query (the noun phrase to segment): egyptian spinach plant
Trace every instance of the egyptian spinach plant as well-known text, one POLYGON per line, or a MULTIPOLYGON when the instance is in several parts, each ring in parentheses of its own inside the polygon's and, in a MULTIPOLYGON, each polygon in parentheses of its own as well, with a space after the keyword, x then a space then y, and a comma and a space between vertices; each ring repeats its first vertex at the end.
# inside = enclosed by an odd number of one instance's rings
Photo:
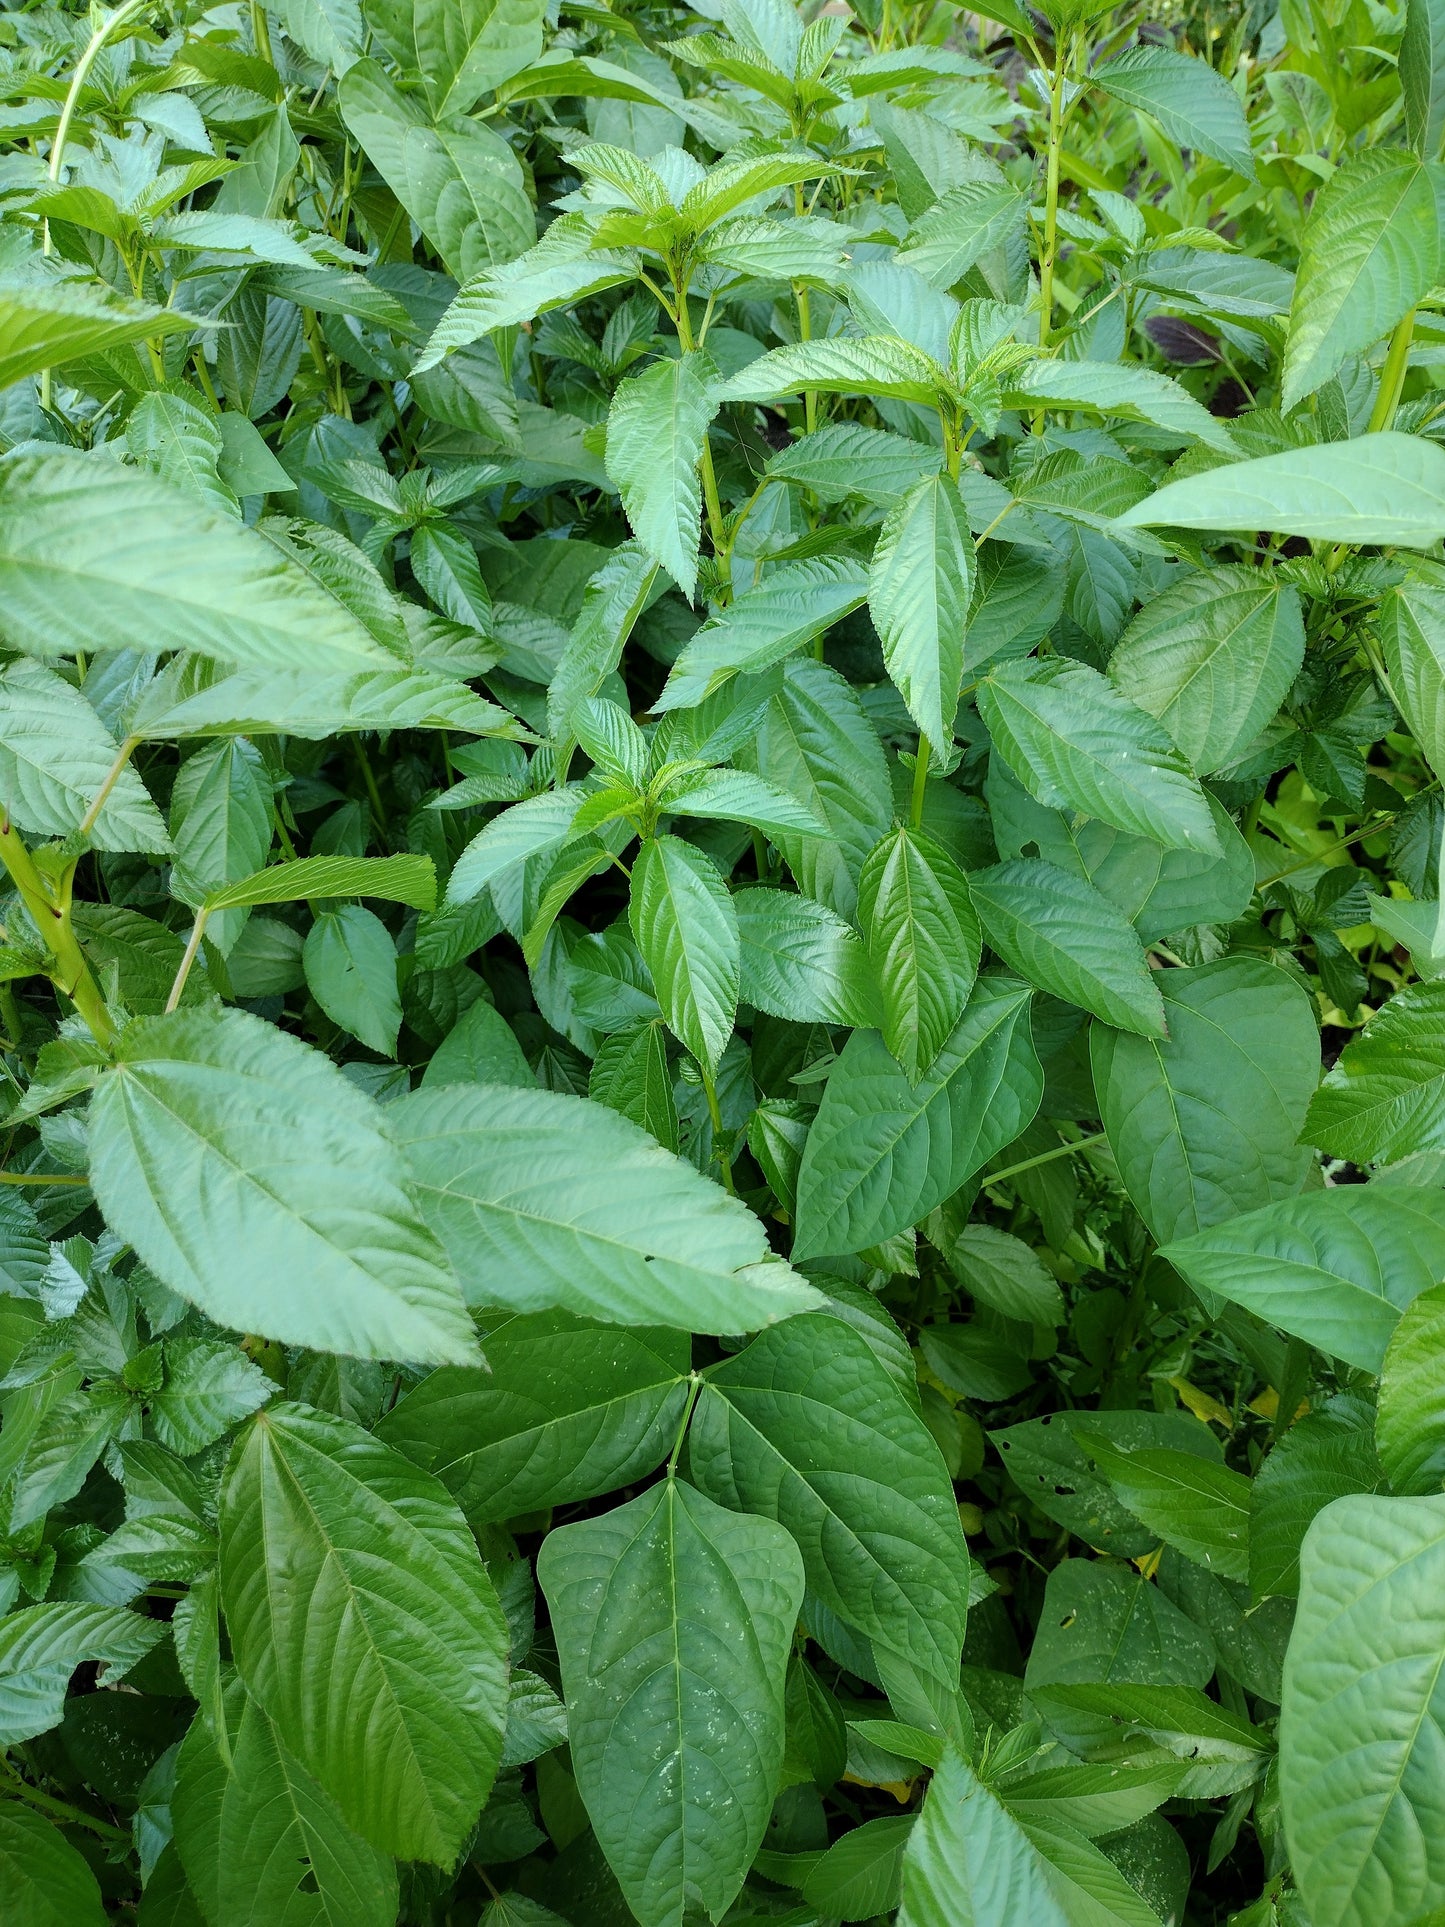
POLYGON ((616 0, 127 0, 115 13, 13 4, 0 14, 0 1289, 0 1917, 8 1927, 627 1927, 836 1927, 1427 1927, 1445 1916, 1445 937, 1440 890, 1445 752, 1445 3, 1314 0, 1168 18, 1089 5, 616 0))

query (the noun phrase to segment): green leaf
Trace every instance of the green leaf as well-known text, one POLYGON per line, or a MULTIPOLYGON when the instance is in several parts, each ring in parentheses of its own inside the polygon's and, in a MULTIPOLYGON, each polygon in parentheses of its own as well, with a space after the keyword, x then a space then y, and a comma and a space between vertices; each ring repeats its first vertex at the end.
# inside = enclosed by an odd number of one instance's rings
POLYGON ((109 1224, 163 1281, 226 1326, 320 1349, 431 1362, 471 1362, 475 1338, 445 1255, 419 1220, 404 1187, 400 1160, 382 1132, 379 1110, 317 1052, 246 1012, 229 1010, 135 1020, 123 1034, 116 1064, 97 1083, 89 1111, 90 1182, 109 1224))
POLYGON ((0 1913, 16 1927, 103 1927, 107 1919, 96 1878, 85 1858, 49 1820, 14 1799, 0 1803, 0 1913))
POLYGON ((968 1556, 948 1475, 933 1438, 862 1334, 827 1314, 789 1318, 707 1373, 688 1439, 690 1473, 707 1496, 739 1512, 764 1514, 786 1526, 801 1550, 810 1593, 854 1631, 948 1685, 957 1678, 969 1589, 968 1556))
POLYGON ((0 1745, 11 1748, 60 1724, 70 1677, 83 1662, 97 1663, 106 1669, 104 1676, 113 1685, 166 1635, 164 1623, 120 1608, 95 1604, 54 1602, 32 1606, 0 1618, 0 1745))
POLYGON ((1445 1649, 1445 1498, 1339 1499, 1318 1516, 1304 1543, 1300 1607, 1286 1660, 1281 1730, 1280 1780, 1285 1827, 1296 1879, 1316 1927, 1401 1927, 1445 1901, 1445 1846, 1434 1818, 1438 1805, 1438 1738, 1445 1711, 1440 1653, 1445 1649))
POLYGON ((274 1724, 254 1701, 237 1693, 240 1704, 234 1735, 227 1735, 229 1763, 198 1716, 181 1747, 172 1802, 176 1844, 190 1884, 214 1927, 248 1927, 261 1920, 316 1923, 316 1927, 393 1927, 399 1902, 395 1865, 348 1825, 337 1805, 280 1741, 274 1724))
POLYGON ((205 1337, 182 1337, 166 1339, 164 1384, 147 1395, 150 1427, 161 1444, 182 1456, 190 1456, 212 1444, 241 1419, 248 1417, 274 1393, 275 1384, 234 1345, 205 1337))
POLYGON ((495 1593, 461 1513, 439 1483, 352 1423, 299 1405, 280 1405, 254 1419, 230 1462, 221 1498, 221 1597, 237 1666, 249 1692, 275 1721, 279 1738, 336 1801, 351 1826, 391 1854, 451 1866, 492 1784, 505 1726, 508 1639, 495 1593))
POLYGON ((1131 701, 1161 721, 1194 770, 1206 773, 1232 762, 1274 716, 1299 671, 1304 656, 1304 631, 1298 594, 1249 568, 1221 566, 1191 574, 1144 605, 1125 631, 1109 663, 1109 676, 1131 701))
POLYGON ((770 837, 806 836, 821 837, 826 833, 821 821, 789 794, 753 774, 726 768, 681 772, 669 780, 659 796, 663 813, 689 818, 739 822, 758 829, 770 837))
POLYGON ((436 608, 452 621, 485 634, 491 627, 491 603, 472 545, 456 529, 444 524, 428 524, 412 532, 409 558, 415 580, 436 608))
POLYGON ((1205 1798, 1247 1787, 1260 1778, 1270 1761, 1272 1746, 1269 1736, 1240 1715, 1229 1712, 1201 1690, 1182 1685, 1150 1686, 1115 1682, 1103 1685, 1065 1683, 1031 1688, 1030 1697, 1049 1727, 1071 1750, 1087 1759, 1114 1760, 1132 1736, 1143 1737, 1180 1760, 1194 1762, 1181 1785, 1182 1798, 1205 1798))
POLYGON ((208 682, 187 673, 179 686, 163 671, 129 715, 131 733, 144 740, 182 740, 197 736, 285 733, 313 741, 348 731, 403 728, 456 730, 465 734, 529 740, 527 731, 504 710, 452 679, 429 671, 398 669, 353 673, 270 670, 243 671, 208 682))
MULTIPOLYGON (((1435 1285, 1422 1292, 1405 1310, 1389 1342, 1382 1365, 1376 1433, 1380 1459, 1395 1493, 1406 1494, 1438 1491, 1445 1476, 1445 1285, 1435 1285)), ((1444 1252, 1436 1267, 1445 1271, 1444 1252)))
POLYGON ((444 5, 438 0, 369 0, 366 17, 404 72, 419 77, 429 109, 436 118, 466 114, 485 92, 493 91, 534 63, 543 50, 543 9, 533 0, 469 0, 463 5, 444 5))
POLYGON ((636 269, 628 255, 591 249, 592 227, 582 216, 563 216, 551 225, 542 240, 514 258, 499 256, 500 265, 479 268, 466 282, 434 330, 412 374, 419 376, 435 366, 452 350, 469 345, 494 330, 521 322, 634 278, 636 269))
POLYGON ((318 916, 307 935, 302 956, 307 985, 316 1002, 331 1021, 383 1056, 395 1056, 402 1015, 395 944, 385 925, 373 913, 357 905, 346 905, 318 916))
POLYGON ((1318 191, 1304 228, 1286 346, 1281 406, 1288 412, 1336 373, 1347 356, 1364 353, 1413 309, 1438 278, 1441 241, 1439 204, 1442 188, 1434 168, 1398 148, 1373 148, 1349 157, 1318 191))
POLYGON ((857 877, 869 852, 893 824, 893 798, 881 745, 855 693, 837 672, 816 661, 798 660, 786 664, 780 689, 771 697, 752 738, 741 746, 736 758, 805 804, 830 833, 824 838, 785 838, 781 850, 800 890, 847 918, 856 910, 857 877))
POLYGON ((221 887, 205 901, 209 911, 233 907, 347 896, 363 896, 406 904, 423 911, 435 909, 435 871, 430 856, 406 854, 385 858, 315 856, 275 865, 221 887))
POLYGON ((973 874, 970 887, 989 944, 1005 962, 1039 988, 1090 1011, 1105 1022, 1143 1036, 1165 1035, 1164 1004, 1137 933, 1123 912, 1091 884, 1042 860, 1016 860, 973 874))
MULTIPOLYGON (((35 661, 12 662, 0 675, 0 790, 10 816, 21 828, 44 838, 63 838, 78 830, 117 760, 118 746, 84 695, 53 670, 35 661)), ((166 853, 171 846, 161 817, 134 768, 123 767, 88 833, 97 849, 166 853)))
POLYGON ((616 669, 633 628, 652 596, 658 567, 637 544, 626 543, 611 552, 606 562, 592 576, 583 595, 582 607, 547 691, 548 728, 555 742, 566 742, 579 706, 597 693, 610 673, 616 669))
POLYGON ((1225 958, 1213 964, 1158 973, 1168 1029, 1168 1038, 1147 1040, 1096 1026, 1090 1038, 1094 1080, 1102 1119, 1127 1192, 1157 1240, 1164 1244, 1299 1191, 1311 1158, 1297 1140, 1317 1074, 1318 1041, 1313 1012, 1306 994, 1280 970, 1247 958, 1225 958))
POLYGON ((1223 73, 1206 62, 1157 44, 1132 46, 1090 75, 1090 82, 1125 105, 1149 114, 1176 145, 1209 156, 1251 181, 1256 177, 1249 130, 1240 98, 1223 73))
POLYGON ((926 742, 943 751, 951 741, 963 666, 963 639, 974 583, 974 546, 963 501, 952 478, 936 475, 915 485, 890 509, 882 525, 870 567, 868 600, 872 619, 880 637, 889 674, 926 742))
POLYGON ((820 902, 778 889, 756 888, 739 891, 733 900, 740 936, 739 999, 749 1006, 795 1022, 867 1026, 881 1021, 880 1002, 866 951, 851 927, 820 902))
MULTIPOLYGON (((1181 441, 1200 442, 1229 456, 1238 452, 1228 425, 1211 414, 1172 378, 1138 366, 1088 360, 1042 359, 1032 362, 1004 386, 1005 405, 1023 408, 1046 406, 1069 409, 1083 409, 1122 419, 1151 423, 1181 441)), ((1127 524, 1136 520, 1136 510, 1118 518, 1127 524)))
POLYGON ((1249 1580, 1250 1480, 1245 1476, 1197 1454, 1161 1446, 1124 1450, 1080 1424, 1073 1428, 1074 1436, 1131 1511, 1159 1537, 1207 1569, 1240 1580, 1249 1580))
POLYGON ((948 378, 935 361, 920 349, 889 335, 871 335, 860 339, 842 338, 806 342, 765 353, 712 391, 716 401, 768 401, 807 390, 824 393, 878 396, 932 406, 938 393, 948 390, 948 378))
POLYGON ((32 655, 123 649, 182 650, 270 670, 293 670, 299 661, 333 672, 395 662, 355 617, 263 536, 142 471, 59 452, 11 456, 0 470, 0 631, 13 648, 32 655))
POLYGON ((1440 1052, 1445 1032, 1445 982, 1411 984, 1387 1001, 1353 1042, 1347 1045, 1320 1085, 1304 1122, 1303 1135, 1325 1151, 1360 1162, 1388 1163, 1445 1145, 1445 1061, 1440 1052))
POLYGON ((1322 542, 1429 548, 1445 525, 1445 449, 1418 437, 1391 432, 1365 434, 1347 442, 1307 446, 1224 466, 1164 486, 1118 519, 1127 527, 1159 526, 1299 536, 1322 542))
POLYGON ((900 1927, 1016 1927, 1025 1920, 1033 1927, 1070 1927, 1071 1920, 1054 1891, 1044 1863, 1020 1825, 957 1751, 950 1748, 934 1776, 904 1857, 900 1927))
POLYGON ((449 1251, 470 1301, 531 1312, 559 1308, 617 1323, 736 1333, 815 1307, 818 1296, 783 1263, 770 1260, 764 1229, 746 1208, 627 1120, 599 1104, 550 1092, 455 1086, 413 1093, 387 1108, 387 1123, 402 1152, 421 1211, 449 1251))
POLYGON ((515 154, 498 134, 477 120, 456 114, 434 124, 417 104, 397 90, 376 62, 367 58, 354 63, 340 80, 337 98, 346 126, 458 280, 518 258, 532 247, 535 237, 535 219, 515 154))
POLYGON ((1020 1239, 993 1226, 981 1223, 966 1225, 946 1246, 946 1256, 956 1275, 976 1300, 1005 1316, 1020 1322, 1056 1327, 1065 1321, 1065 1308, 1059 1287, 1038 1254, 1020 1239))
POLYGON ((982 179, 959 184, 948 192, 913 224, 906 247, 896 256, 899 263, 923 275, 938 288, 952 288, 982 258, 1007 246, 1024 221, 1027 199, 1011 182, 982 179))
POLYGON ((59 363, 102 354, 147 337, 156 339, 207 324, 190 315, 127 297, 99 282, 51 280, 37 276, 33 279, 8 276, 0 291, 0 390, 59 363))
POLYGON ((858 917, 881 997, 883 1042, 914 1084, 929 1069, 959 1021, 977 977, 982 941, 966 875, 943 847, 919 831, 901 827, 876 846, 861 869, 858 890, 858 917))
MULTIPOLYGON (((1128 1451, 1140 1445, 1164 1445, 1219 1461, 1220 1448, 1206 1427, 1185 1412, 1080 1412, 1053 1412, 989 1434, 1016 1485, 1042 1514, 1087 1544, 1132 1560, 1156 1547, 1158 1541, 1117 1498, 1111 1485, 1090 1466, 1089 1456, 1075 1439, 1075 1426, 1082 1426, 1128 1451)), ((981 1231, 984 1226, 969 1226, 969 1231, 981 1231)))
POLYGON ((555 1631, 569 1716, 572 1764, 592 1825, 631 1908, 644 1927, 680 1922, 690 1898, 719 1918, 741 1888, 768 1823, 783 1758, 785 1671, 803 1591, 802 1561, 789 1535, 772 1521, 730 1513, 671 1476, 624 1507, 549 1534, 537 1564, 555 1631))
POLYGON ((1322 1350, 1371 1372, 1378 1371, 1401 1312, 1445 1274, 1445 1195, 1407 1185, 1342 1185, 1280 1200, 1166 1246, 1163 1255, 1193 1283, 1220 1294, 1322 1350))
POLYGON ((1250 1585, 1255 1597, 1298 1595, 1300 1583, 1300 1551, 1311 1521, 1332 1501, 1353 1494, 1377 1491, 1385 1481, 1375 1447, 1373 1412, 1366 1401, 1343 1393, 1297 1418, 1268 1454, 1253 1481, 1250 1528, 1250 1585))
POLYGON ((1030 1698, 1041 1689, 1062 1684, 1098 1683, 1204 1687, 1215 1671, 1216 1655, 1212 1640, 1137 1570, 1114 1560, 1069 1558, 1053 1568, 1048 1576, 1036 1636, 1028 1658, 1025 1679, 1030 1698))
POLYGON ((1073 809, 1164 845, 1218 856, 1219 845, 1208 803, 1184 756, 1158 722, 1087 665, 1062 656, 999 664, 978 685, 978 705, 993 742, 1019 782, 1040 802, 1059 809, 1073 809))
POLYGON ((679 1129, 665 1031, 660 1019, 642 1018, 600 1042, 589 1078, 587 1095, 638 1125, 668 1151, 676 1153, 679 1148, 679 1129))
POLYGON ((535 1087, 535 1077, 513 1029, 492 1004, 480 1000, 465 1012, 439 1045, 423 1073, 422 1084, 430 1088, 452 1083, 509 1085, 527 1089, 535 1087))
POLYGON ((640 375, 623 382, 615 391, 607 421, 607 471, 620 494, 634 536, 653 560, 666 569, 690 601, 697 580, 701 494, 698 469, 717 402, 712 385, 713 365, 707 355, 687 354, 676 360, 662 358, 640 375))
POLYGON ((1437 773, 1445 766, 1445 626, 1445 573, 1436 564, 1415 563, 1405 581, 1385 594, 1379 606, 1379 637, 1393 695, 1426 759, 1437 773))
POLYGON ((797 652, 860 605, 867 595, 868 575, 855 559, 841 556, 825 556, 778 564, 769 570, 760 583, 711 616, 684 645, 653 708, 654 713, 695 707, 738 674, 755 675, 797 652))
POLYGON ((1026 1128, 1038 1108, 1043 1083, 1028 1026, 1028 988, 1011 980, 981 977, 961 1019, 928 1073, 914 1086, 874 1032, 855 1032, 829 1078, 820 1110, 810 1131, 799 1175, 795 1259, 864 1250, 917 1222, 1026 1128))
POLYGON ((820 1912, 849 1922, 873 1918, 893 1910, 900 1896, 903 1851, 915 1824, 912 1815, 870 1820, 840 1836, 807 1871, 800 1886, 805 1901, 820 1912))
POLYGON ((608 1327, 560 1311, 507 1319, 487 1331, 487 1370, 442 1368, 413 1389, 382 1419, 376 1434, 444 1484, 473 1524, 507 1520, 548 1507, 578 1503, 627 1485, 661 1464, 673 1443, 685 1401, 691 1343, 675 1331, 608 1327))
POLYGON ((1405 30, 1397 58, 1403 101, 1407 141, 1424 162, 1437 160, 1445 127, 1445 19, 1436 0, 1407 0, 1405 30))
MULTIPOLYGON (((204 902, 206 894, 257 871, 265 862, 274 833, 272 781, 258 749, 243 738, 224 738, 197 751, 182 764, 172 788, 170 812, 175 858, 171 881, 172 893, 194 908, 204 902)), ((246 921, 245 916, 221 914, 208 919, 208 933, 212 946, 228 955, 246 921)))
POLYGON ((887 508, 943 465, 940 451, 902 436, 848 422, 830 424, 792 441, 769 457, 766 474, 812 491, 822 502, 831 503, 856 495, 887 508))
POLYGON ((659 836, 645 841, 632 869, 630 901, 630 924, 670 1029, 709 1073, 713 1073, 732 1032, 739 991, 740 943, 737 918, 724 881, 710 857, 674 836, 659 836))

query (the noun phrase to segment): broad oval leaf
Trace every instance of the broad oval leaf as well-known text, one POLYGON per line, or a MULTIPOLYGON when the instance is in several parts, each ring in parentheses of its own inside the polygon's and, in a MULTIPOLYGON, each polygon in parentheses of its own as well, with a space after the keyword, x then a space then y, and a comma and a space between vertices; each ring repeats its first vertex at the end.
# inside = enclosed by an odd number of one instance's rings
POLYGON ((1156 1238, 1164 1244, 1300 1190, 1310 1159, 1297 1140, 1317 1075, 1318 1035, 1308 997, 1285 973, 1250 959, 1233 958, 1198 967, 1158 973, 1168 1027, 1168 1039, 1143 1039, 1096 1025, 1091 1034, 1093 1073, 1102 1119, 1128 1194, 1156 1238))
POLYGON ((439 1482, 349 1421, 299 1405, 278 1405, 251 1422, 229 1464, 221 1499, 221 1598, 237 1665, 248 1690, 275 1721, 279 1738, 335 1799, 349 1823, 373 1843, 400 1857, 451 1865, 491 1786, 506 1722, 508 1636, 495 1593, 461 1512, 439 1482))
POLYGON ((815 899, 769 888, 742 889, 732 898, 740 932, 740 1000, 747 1005, 796 1022, 816 1022, 866 1026, 880 1022, 881 1007, 867 952, 849 924, 815 899))
POLYGON ((727 1511, 670 1476, 622 1508, 550 1533, 539 1560, 539 1578, 551 1610, 568 1710, 572 1765, 595 1832, 641 1927, 675 1927, 692 1899, 718 1919, 740 1889, 765 1832, 783 1759, 785 1672, 803 1589, 802 1561, 789 1534, 772 1521, 727 1511))
POLYGON ((1297 1881, 1316 1927, 1404 1927, 1445 1903, 1445 1837, 1440 1826, 1440 1732, 1445 1720, 1445 1682, 1439 1658, 1445 1647, 1445 1497, 1400 1499, 1344 1498, 1318 1516, 1304 1543, 1300 1605, 1285 1664, 1280 1771, 1285 1827, 1297 1881))

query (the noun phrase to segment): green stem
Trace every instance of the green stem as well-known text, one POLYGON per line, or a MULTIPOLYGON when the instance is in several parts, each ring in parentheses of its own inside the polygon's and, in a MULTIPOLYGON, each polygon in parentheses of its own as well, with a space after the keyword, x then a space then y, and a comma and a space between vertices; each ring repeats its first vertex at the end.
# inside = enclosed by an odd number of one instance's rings
POLYGON ((909 816, 910 827, 916 830, 922 827, 926 788, 932 756, 931 748, 926 738, 920 734, 916 753, 909 816))
POLYGON ((695 1404, 703 1382, 700 1374, 694 1371, 690 1375, 688 1393, 681 1419, 667 1463, 666 1471, 668 1478, 674 1476, 681 1449, 695 1404))
POLYGON ((56 964, 54 981, 80 1012, 98 1043, 113 1044, 118 1037, 102 996, 71 926, 68 897, 62 902, 55 901, 31 854, 6 812, 0 813, 0 857, 56 964))
POLYGON ((168 1014, 178 1007, 202 940, 208 919, 209 913, 204 907, 197 911, 191 934, 171 988, 164 1011, 168 1014))
POLYGON ((141 739, 128 735, 123 742, 111 768, 79 826, 80 835, 89 836, 108 797, 130 760, 141 739))
POLYGON ((17 1774, 7 1762, 0 1770, 0 1786, 30 1806, 63 1824, 79 1825, 112 1842, 132 1845, 132 1837, 129 1831, 118 1828, 63 1801, 32 1787, 17 1774))
POLYGON ((50 1186, 54 1185, 83 1187, 88 1185, 89 1180, 82 1177, 67 1175, 44 1173, 13 1173, 0 1171, 0 1183, 19 1185, 50 1186))
MULTIPOLYGON (((149 0, 124 0, 124 4, 95 29, 78 62, 65 98, 50 152, 48 173, 52 183, 59 180, 71 125, 81 93, 98 54, 116 29, 130 21, 149 4, 149 0)), ((50 409, 52 394, 52 371, 48 367, 42 372, 40 400, 43 408, 50 409)), ((47 257, 53 252, 48 217, 42 222, 42 251, 47 257)))
POLYGON ((731 1195, 736 1195, 730 1159, 724 1145, 724 1129, 713 1075, 705 1063, 700 1063, 699 1067, 713 1131, 714 1153, 722 1174, 725 1189, 731 1195))
POLYGON ((1107 1134, 1101 1131, 1060 1145, 1054 1149, 1015 1164, 997 1172, 986 1172, 983 1181, 985 1185, 990 1185, 1024 1173, 1030 1170, 1105 1141, 1107 1134))
POLYGON ((1040 348, 1047 351, 1052 333, 1053 288, 1058 239, 1058 210, 1064 118, 1065 38, 1061 30, 1056 40, 1054 73, 1051 80, 1049 98, 1049 123, 1046 153, 1046 188, 1044 241, 1040 264, 1040 348))
POLYGON ((1392 336, 1380 379, 1379 389, 1368 425, 1368 431, 1373 433, 1387 430, 1392 426, 1399 403, 1408 366, 1416 315, 1416 310, 1412 308, 1397 325, 1392 336))

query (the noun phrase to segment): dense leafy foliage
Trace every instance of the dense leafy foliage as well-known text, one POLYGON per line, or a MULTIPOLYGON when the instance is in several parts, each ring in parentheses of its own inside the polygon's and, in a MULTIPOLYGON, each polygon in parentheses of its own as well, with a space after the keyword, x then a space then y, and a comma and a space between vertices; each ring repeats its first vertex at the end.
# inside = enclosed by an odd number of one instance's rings
POLYGON ((1445 1917, 1445 161, 1445 0, 1271 0, 1224 20, 1059 0, 852 0, 127 0, 113 13, 11 3, 0 19, 0 1901, 4 1927, 396 1927, 1437 1927, 1445 1917))

